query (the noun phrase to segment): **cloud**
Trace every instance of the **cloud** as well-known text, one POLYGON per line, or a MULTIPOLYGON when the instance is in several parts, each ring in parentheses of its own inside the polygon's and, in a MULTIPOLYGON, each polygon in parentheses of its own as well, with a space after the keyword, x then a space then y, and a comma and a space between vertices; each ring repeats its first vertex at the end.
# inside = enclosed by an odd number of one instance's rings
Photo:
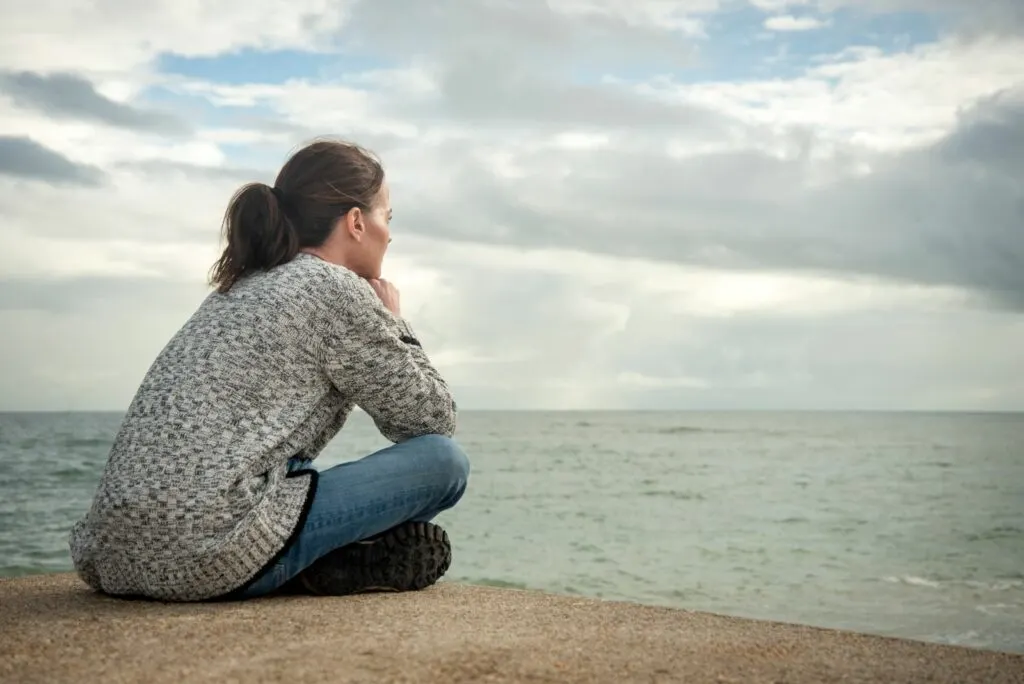
POLYGON ((703 35, 702 18, 720 8, 719 0, 685 0, 674 2, 659 0, 519 0, 481 0, 471 3, 441 0, 428 4, 389 0, 357 3, 341 33, 346 46, 370 54, 381 53, 389 58, 417 56, 449 60, 465 52, 490 53, 497 60, 557 68, 571 62, 596 70, 642 64, 653 58, 672 65, 690 63, 695 55, 692 39, 703 35), (419 30, 425 24, 437 28, 433 33, 419 30))
POLYGON ((844 8, 880 14, 899 12, 931 13, 949 20, 957 33, 970 36, 1019 35, 1024 26, 1024 6, 1017 0, 974 0, 968 3, 957 0, 816 0, 818 6, 825 12, 844 8))
POLYGON ((821 28, 827 25, 827 22, 817 18, 808 16, 799 17, 791 15, 780 15, 767 18, 764 22, 764 26, 767 30, 786 32, 806 31, 821 28))
POLYGON ((972 166, 983 171, 998 171, 1009 179, 1024 179, 1024 88, 1016 91, 1001 91, 962 113, 959 127, 936 146, 935 153, 949 163, 972 166))
POLYGON ((447 66, 440 79, 438 96, 445 114, 468 121, 521 127, 530 126, 536 131, 558 129, 568 126, 599 127, 605 129, 644 127, 656 127, 662 129, 714 128, 719 123, 714 113, 696 106, 654 102, 639 99, 625 87, 569 85, 517 70, 504 69, 498 64, 490 64, 486 56, 478 55, 474 59, 447 66))
POLYGON ((696 16, 716 8, 718 3, 709 0, 669 4, 644 0, 634 4, 564 0, 550 3, 531 0, 515 3, 490 0, 475 3, 443 2, 410 4, 399 0, 379 0, 356 5, 342 36, 348 46, 392 60, 398 55, 420 66, 418 87, 411 100, 408 92, 398 93, 386 107, 388 114, 434 122, 453 121, 546 129, 568 126, 609 127, 638 126, 679 127, 715 125, 714 114, 697 107, 638 99, 625 87, 601 81, 606 74, 648 67, 653 62, 665 69, 685 68, 696 59, 696 16))
POLYGON ((625 136, 604 147, 559 150, 556 163, 550 146, 506 151, 509 166, 522 171, 503 174, 485 161, 460 154, 457 146, 438 147, 425 167, 445 165, 432 180, 459 191, 458 220, 452 220, 452 197, 427 184, 411 198, 418 212, 410 229, 421 235, 476 242, 571 249, 726 269, 777 270, 889 278, 901 282, 966 288, 997 305, 1024 309, 1024 238, 1019 166, 1013 153, 1024 121, 1019 109, 1000 100, 981 104, 952 133, 932 145, 895 154, 866 156, 847 163, 840 157, 815 158, 818 143, 812 134, 794 141, 788 155, 762 151, 728 151, 677 157, 625 136), (870 173, 860 172, 860 161, 870 165, 870 173))
POLYGON ((114 126, 166 134, 182 134, 188 131, 187 125, 180 119, 165 113, 145 110, 112 100, 98 93, 92 84, 84 78, 71 74, 58 74, 42 75, 30 72, 0 72, 0 93, 6 93, 17 105, 37 110, 53 118, 92 121, 114 126))
POLYGON ((273 171, 265 168, 252 168, 218 165, 205 165, 181 161, 147 159, 139 161, 121 161, 112 165, 114 169, 144 178, 160 181, 182 180, 189 181, 213 181, 223 185, 225 181, 233 185, 240 185, 254 181, 271 182, 273 171))
MULTIPOLYGON (((419 233, 469 241, 581 249, 721 268, 785 269, 890 278, 898 281, 967 288, 997 306, 1020 307, 1022 290, 1021 210, 1016 150, 1024 123, 1009 83, 1024 83, 1020 43, 965 47, 941 46, 889 58, 870 52, 840 56, 810 68, 803 86, 816 95, 789 106, 783 84, 732 84, 738 100, 751 108, 735 110, 736 120, 719 115, 719 128, 687 126, 683 136, 657 137, 606 129, 590 145, 561 147, 556 137, 499 145, 491 155, 467 154, 462 142, 418 148, 418 156, 430 159, 409 175, 444 167, 432 177, 462 194, 458 221, 451 221, 450 196, 426 182, 415 196, 419 233), (891 142, 876 152, 850 142, 877 119, 891 142), (959 104, 1002 86, 1003 97, 981 100, 958 119, 959 104), (968 165, 953 154, 980 154, 983 149, 1004 154, 968 165), (712 142, 725 131, 734 139, 717 150, 712 142), (768 126, 782 115, 794 118, 780 127, 768 126), (710 152, 685 135, 695 132, 710 152), (942 96, 929 95, 944 84, 947 90, 942 96), (950 68, 964 70, 951 80, 950 68)), ((678 87, 684 98, 703 91, 700 85, 678 87)), ((702 96, 700 103, 712 110, 723 101, 702 96)))
MULTIPOLYGON (((498 408, 727 408, 756 406, 779 408, 992 408, 1024 401, 1019 350, 1024 340, 1024 324, 1018 315, 963 310, 950 294, 882 283, 846 283, 835 279, 734 274, 566 251, 514 250, 407 238, 388 261, 388 269, 403 290, 403 308, 433 358, 468 406, 498 408)), ((156 353, 207 293, 198 280, 125 275, 114 279, 100 276, 0 279, 0 323, 13 333, 0 339, 0 355, 23 360, 0 378, 0 396, 22 407, 123 408, 156 353)))
POLYGON ((39 180, 55 184, 73 184, 91 186, 100 185, 104 177, 103 172, 96 168, 76 163, 25 136, 0 136, 0 174, 17 178, 39 180))
POLYGON ((811 4, 812 0, 749 0, 751 5, 763 11, 770 12, 775 12, 785 10, 791 7, 805 6, 811 4))
POLYGON ((165 53, 189 56, 211 56, 249 48, 264 50, 287 49, 328 51, 334 49, 334 37, 346 20, 352 0, 223 0, 218 3, 189 5, 186 10, 175 0, 161 0, 140 4, 127 0, 69 3, 62 0, 36 0, 6 7, 0 35, 0 68, 41 72, 70 71, 114 75, 122 82, 134 82, 148 70, 155 57, 165 53))
MULTIPOLYGON (((386 273, 402 288, 405 312, 466 408, 1000 408, 1024 406, 1019 348, 1024 344, 1021 219, 1024 41, 1006 29, 905 45, 884 20, 862 36, 849 20, 899 7, 880 0, 862 10, 843 3, 755 0, 760 13, 734 12, 735 3, 587 0, 507 2, 231 2, 181 12, 170 4, 74 6, 61 15, 42 3, 20 6, 0 31, 8 97, 0 100, 1 164, 19 144, 56 165, 33 182, 8 169, 0 179, 0 327, 15 332, 0 339, 3 408, 123 408, 154 356, 207 292, 204 279, 219 250, 219 225, 230 194, 245 181, 271 180, 290 151, 313 135, 340 134, 382 153, 391 183, 395 217, 386 273), (789 37, 786 64, 761 60, 765 16, 791 15, 831 21, 831 30, 789 37), (239 68, 247 54, 282 50, 317 52, 315 66, 282 79, 239 68), (183 61, 160 59, 165 54, 233 58, 190 61, 181 73, 160 72, 183 61)), ((995 2, 978 11, 1010 11, 995 2)))
MULTIPOLYGON (((693 83, 664 79, 647 85, 655 94, 709 107, 777 136, 787 130, 810 130, 821 140, 830 142, 840 149, 894 152, 930 144, 944 136, 957 124, 961 109, 1003 90, 1018 88, 1024 83, 1024 37, 964 43, 956 38, 914 45, 904 50, 887 50, 877 46, 855 45, 836 51, 816 55, 793 77, 693 83)), ((748 140, 747 145, 758 146, 758 140, 748 140)))
POLYGON ((0 324, 6 332, 0 339, 0 356, 6 360, 0 379, 0 410, 124 410, 154 356, 206 294, 201 284, 150 278, 135 279, 96 276, 70 279, 37 278, 0 278, 0 324))

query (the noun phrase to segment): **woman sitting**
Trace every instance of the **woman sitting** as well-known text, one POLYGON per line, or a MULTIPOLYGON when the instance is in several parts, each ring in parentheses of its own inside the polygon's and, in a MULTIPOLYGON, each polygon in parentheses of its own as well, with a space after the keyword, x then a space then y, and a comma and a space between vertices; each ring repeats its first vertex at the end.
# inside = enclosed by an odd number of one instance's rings
POLYGON ((282 588, 335 596, 366 591, 422 589, 440 579, 452 562, 448 535, 430 520, 459 501, 467 486, 469 463, 453 439, 457 409, 449 389, 401 315, 398 290, 381 277, 381 265, 390 240, 391 201, 382 165, 364 149, 342 142, 318 141, 298 151, 282 168, 273 187, 258 183, 243 186, 232 199, 225 216, 226 248, 213 270, 214 290, 161 351, 140 385, 116 437, 90 510, 71 532, 70 547, 77 573, 93 588, 105 594, 182 601, 263 596, 282 588), (355 405, 364 410, 393 445, 361 459, 317 472, 311 463, 342 427, 355 405))

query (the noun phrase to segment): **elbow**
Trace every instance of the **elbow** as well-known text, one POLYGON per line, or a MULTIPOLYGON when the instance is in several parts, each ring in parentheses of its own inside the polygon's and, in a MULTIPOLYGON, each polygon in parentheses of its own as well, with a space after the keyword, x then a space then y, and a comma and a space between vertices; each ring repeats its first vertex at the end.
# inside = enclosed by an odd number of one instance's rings
POLYGON ((435 434, 450 438, 454 436, 457 426, 457 406, 455 401, 450 395, 445 397, 443 401, 440 401, 438 407, 427 422, 427 434, 435 434))
POLYGON ((457 409, 455 401, 449 397, 445 397, 443 401, 439 401, 429 408, 421 413, 416 421, 393 423, 386 428, 378 423, 379 428, 386 438, 395 443, 399 443, 411 439, 431 435, 435 435, 450 438, 454 437, 457 425, 457 409))

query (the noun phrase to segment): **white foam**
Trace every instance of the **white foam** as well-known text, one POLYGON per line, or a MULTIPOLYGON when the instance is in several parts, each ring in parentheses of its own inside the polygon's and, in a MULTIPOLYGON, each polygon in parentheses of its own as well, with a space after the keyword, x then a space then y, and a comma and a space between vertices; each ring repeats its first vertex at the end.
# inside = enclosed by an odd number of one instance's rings
POLYGON ((909 575, 899 577, 891 576, 883 578, 886 581, 892 583, 900 583, 909 585, 933 588, 939 588, 943 585, 938 581, 916 576, 909 575))
POLYGON ((984 614, 995 617, 1006 616, 1016 616, 1023 607, 1019 605, 1000 603, 995 604, 981 605, 976 606, 976 610, 984 614))

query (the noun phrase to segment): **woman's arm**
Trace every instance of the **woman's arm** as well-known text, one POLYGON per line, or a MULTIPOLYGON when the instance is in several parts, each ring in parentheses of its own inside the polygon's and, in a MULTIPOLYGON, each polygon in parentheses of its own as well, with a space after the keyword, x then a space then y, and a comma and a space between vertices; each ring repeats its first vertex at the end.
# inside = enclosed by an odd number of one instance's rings
POLYGON ((447 384, 433 366, 408 323, 388 310, 368 282, 361 279, 346 280, 344 290, 335 308, 336 318, 331 322, 323 344, 325 370, 334 385, 370 415, 383 435, 393 443, 426 434, 453 435, 456 427, 456 406, 447 384))

